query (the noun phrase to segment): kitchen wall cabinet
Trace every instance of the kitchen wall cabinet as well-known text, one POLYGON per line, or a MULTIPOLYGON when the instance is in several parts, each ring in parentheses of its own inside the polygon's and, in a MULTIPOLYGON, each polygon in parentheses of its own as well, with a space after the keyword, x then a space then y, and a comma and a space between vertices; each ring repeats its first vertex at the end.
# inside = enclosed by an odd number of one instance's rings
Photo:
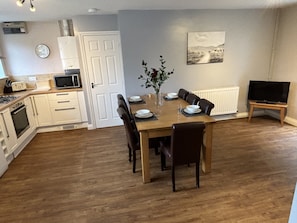
POLYGON ((77 41, 75 36, 64 36, 62 37, 58 37, 58 42, 60 54, 60 57, 62 61, 63 69, 78 69, 80 68, 79 63, 78 49, 77 45, 77 41))
POLYGON ((80 108, 78 100, 77 92, 63 92, 59 93, 56 93, 48 94, 49 104, 53 119, 53 124, 57 125, 64 124, 78 123, 82 121, 81 117, 80 108))
POLYGON ((6 109, 0 112, 0 137, 1 147, 7 160, 10 161, 14 158, 12 157, 10 158, 17 145, 17 138, 13 123, 13 121, 11 117, 10 110, 8 109, 6 109))
POLYGON ((47 94, 39 94, 41 95, 36 95, 30 96, 32 99, 33 109, 33 113, 35 116, 35 120, 38 127, 48 126, 53 125, 53 120, 50 108, 47 94))

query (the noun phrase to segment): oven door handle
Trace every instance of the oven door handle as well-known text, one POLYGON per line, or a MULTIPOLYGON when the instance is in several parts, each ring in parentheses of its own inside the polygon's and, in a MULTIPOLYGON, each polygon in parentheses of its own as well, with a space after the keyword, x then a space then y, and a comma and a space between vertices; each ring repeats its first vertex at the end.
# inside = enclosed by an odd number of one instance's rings
POLYGON ((27 108, 25 107, 27 106, 23 105, 16 110, 11 112, 12 115, 16 115, 17 114, 23 110, 27 108))

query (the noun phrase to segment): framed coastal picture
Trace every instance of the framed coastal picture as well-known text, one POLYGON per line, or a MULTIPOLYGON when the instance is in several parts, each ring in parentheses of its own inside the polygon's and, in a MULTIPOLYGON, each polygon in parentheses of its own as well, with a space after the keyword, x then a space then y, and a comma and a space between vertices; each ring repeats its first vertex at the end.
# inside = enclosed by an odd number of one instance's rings
POLYGON ((220 63, 222 63, 224 58, 225 33, 226 32, 189 32, 188 35, 187 58, 187 63, 188 65, 197 64, 220 63))

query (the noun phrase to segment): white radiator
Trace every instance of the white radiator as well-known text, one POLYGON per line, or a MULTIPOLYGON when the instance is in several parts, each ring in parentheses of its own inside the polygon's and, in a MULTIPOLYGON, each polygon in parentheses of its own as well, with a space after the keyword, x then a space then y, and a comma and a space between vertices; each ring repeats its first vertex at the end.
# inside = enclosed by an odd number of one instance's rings
POLYGON ((211 102, 215 105, 214 109, 211 112, 211 116, 215 115, 219 115, 236 113, 238 109, 238 103, 239 87, 235 86, 237 87, 231 87, 214 89, 202 90, 193 91, 193 93, 197 95, 201 98, 205 98, 211 102))

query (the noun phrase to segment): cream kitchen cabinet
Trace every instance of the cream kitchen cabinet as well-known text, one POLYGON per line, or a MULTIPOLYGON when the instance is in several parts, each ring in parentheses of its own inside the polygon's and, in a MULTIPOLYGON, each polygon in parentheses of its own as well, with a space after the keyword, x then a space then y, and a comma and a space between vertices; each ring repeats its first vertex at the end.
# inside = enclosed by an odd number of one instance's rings
POLYGON ((32 101, 33 109, 33 115, 35 116, 35 120, 38 127, 48 126, 53 125, 53 120, 48 99, 48 95, 46 94, 39 94, 41 95, 36 95, 30 96, 32 101))
POLYGON ((53 119, 53 124, 57 125, 66 124, 78 123, 82 122, 81 114, 80 109, 77 92, 75 91, 73 92, 68 92, 54 93, 48 94, 48 98, 50 107, 50 109, 53 119))
POLYGON ((84 122, 88 122, 87 112, 86 108, 86 104, 85 100, 84 93, 83 91, 79 91, 77 92, 79 105, 80 107, 81 117, 81 121, 84 122))
POLYGON ((9 109, 6 109, 0 112, 0 138, 1 146, 5 156, 9 163, 13 158, 13 156, 12 155, 17 145, 17 138, 15 130, 9 109))
POLYGON ((78 49, 77 45, 77 41, 75 36, 64 36, 62 37, 58 37, 58 42, 60 54, 60 57, 62 61, 63 68, 66 69, 78 69, 80 68, 79 63, 78 49))
POLYGON ((33 99, 32 97, 28 97, 24 99, 24 102, 26 106, 26 110, 29 123, 30 127, 29 126, 29 130, 26 131, 27 134, 31 134, 36 128, 36 123, 34 109, 33 103, 33 99))

